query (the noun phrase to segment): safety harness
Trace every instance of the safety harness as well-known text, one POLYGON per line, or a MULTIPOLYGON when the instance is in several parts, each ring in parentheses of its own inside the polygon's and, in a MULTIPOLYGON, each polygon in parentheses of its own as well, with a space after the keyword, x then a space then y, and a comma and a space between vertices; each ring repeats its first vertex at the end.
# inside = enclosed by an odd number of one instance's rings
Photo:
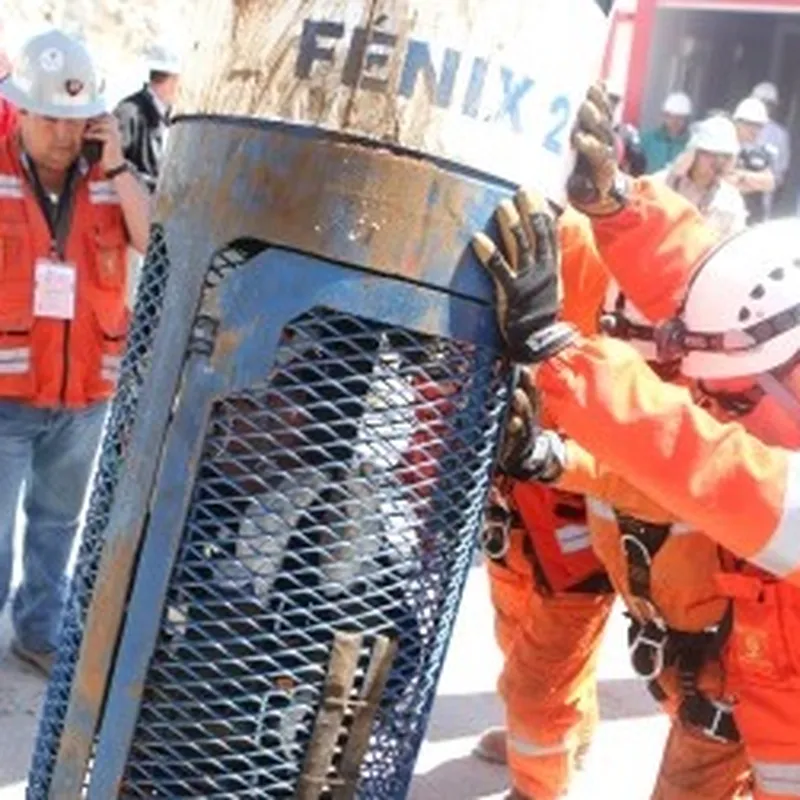
POLYGON ((740 739, 730 705, 711 699, 699 690, 698 681, 701 669, 708 661, 718 658, 731 629, 732 617, 730 606, 717 625, 700 632, 679 631, 667 625, 652 599, 651 576, 654 560, 672 533, 672 525, 649 523, 615 510, 627 565, 629 590, 634 599, 651 610, 646 621, 641 621, 629 614, 630 624, 628 634, 629 652, 634 670, 647 681, 648 689, 658 703, 668 698, 658 679, 665 669, 674 667, 679 677, 682 700, 677 714, 682 721, 714 740, 737 743, 740 739))

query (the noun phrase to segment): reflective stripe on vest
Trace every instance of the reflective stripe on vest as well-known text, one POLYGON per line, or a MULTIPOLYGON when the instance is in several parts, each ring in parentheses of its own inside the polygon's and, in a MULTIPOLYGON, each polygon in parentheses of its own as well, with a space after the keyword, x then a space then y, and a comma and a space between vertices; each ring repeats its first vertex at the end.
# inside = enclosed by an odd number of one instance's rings
POLYGON ((23 374, 27 372, 30 368, 31 354, 30 348, 25 347, 23 348, 15 348, 4 350, 0 350, 0 375, 23 374))
MULTIPOLYGON (((587 510, 590 514, 606 521, 617 523, 617 519, 613 507, 605 502, 596 498, 588 497, 586 498, 587 510)), ((686 523, 670 523, 670 535, 685 535, 693 532, 697 532, 697 528, 687 524, 686 523)))
POLYGON ((565 737, 561 741, 551 745, 540 745, 525 738, 509 731, 507 737, 507 743, 509 748, 513 750, 518 754, 525 757, 542 757, 558 755, 565 755, 570 753, 576 749, 579 743, 579 738, 575 735, 570 735, 565 737))
POLYGON ((790 452, 787 462, 786 486, 782 514, 777 526, 762 550, 748 560, 780 578, 800 569, 800 452, 790 452))
POLYGON ((800 797, 800 763, 773 763, 752 761, 751 765, 755 776, 757 787, 768 794, 785 797, 800 797))
POLYGON ((565 554, 571 554, 591 547, 591 539, 588 526, 574 524, 556 528, 555 533, 560 551, 565 554))
POLYGON ((15 175, 0 174, 0 198, 15 199, 23 199, 23 186, 22 179, 15 175))
POLYGON ((89 181, 89 192, 90 202, 97 204, 114 204, 119 205, 120 201, 119 197, 113 185, 110 181, 89 181))

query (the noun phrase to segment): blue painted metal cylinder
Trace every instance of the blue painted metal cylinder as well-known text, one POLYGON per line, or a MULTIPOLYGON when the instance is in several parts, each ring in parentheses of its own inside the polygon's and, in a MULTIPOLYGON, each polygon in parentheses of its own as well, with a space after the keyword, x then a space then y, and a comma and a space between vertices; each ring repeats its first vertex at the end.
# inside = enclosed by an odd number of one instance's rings
POLYGON ((191 269, 237 241, 258 252, 204 293, 171 429, 167 431, 162 466, 99 741, 88 796, 313 796, 314 781, 334 792, 348 777, 339 773, 351 728, 360 713, 371 714, 359 762, 345 765, 362 798, 404 797, 425 725, 478 528, 505 389, 494 349, 494 314, 486 303, 490 288, 468 249, 471 232, 485 226, 506 188, 473 174, 366 143, 291 128, 208 119, 183 121, 175 131, 187 165, 196 151, 212 154, 206 174, 194 168, 186 185, 174 185, 164 231, 169 252, 173 235, 192 256, 171 265, 191 269), (341 635, 358 639, 351 654, 357 674, 339 702, 345 706, 325 769, 307 763, 325 705, 332 650, 341 635), (370 655, 378 645, 393 648, 383 693, 366 712, 370 655))
POLYGON ((472 4, 382 0, 295 2, 291 0, 210 0, 186 93, 191 112, 174 123, 127 348, 104 442, 29 781, 29 800, 136 798, 403 798, 407 791, 476 540, 507 389, 497 347, 491 287, 469 249, 473 233, 491 229, 494 209, 518 179, 558 191, 567 168, 569 124, 599 57, 603 18, 593 0, 493 0, 472 4), (479 165, 505 181, 463 165, 479 165))
MULTIPOLYGON (((141 297, 133 330, 158 330, 148 349, 128 358, 122 381, 139 389, 118 398, 127 438, 115 495, 102 521, 106 546, 95 554, 93 597, 82 617, 83 635, 73 658, 69 697, 49 788, 88 785, 88 797, 314 797, 313 786, 377 798, 405 796, 477 535, 505 393, 489 285, 468 246, 473 231, 489 227, 493 210, 512 187, 463 168, 364 141, 286 125, 207 117, 180 119, 173 130, 173 165, 160 194, 154 244, 147 259, 143 286, 162 285, 160 305, 141 297), (331 655, 345 637, 355 669, 334 753, 322 774, 309 778, 307 758, 325 700, 331 655), (132 569, 132 593, 117 627, 108 622, 115 574, 132 569), (119 646, 115 664, 107 660, 108 696, 101 714, 91 654, 119 646), (377 651, 391 651, 383 668, 380 696, 370 696, 370 662, 377 651), (347 749, 349 729, 361 733, 347 749), (139 547, 138 563, 125 561, 139 547)), ((59 706, 48 703, 39 752, 53 751, 51 741, 59 706)), ((47 796, 47 769, 32 775, 30 796, 47 796)), ((120 458, 121 436, 112 425, 103 456, 120 458)))

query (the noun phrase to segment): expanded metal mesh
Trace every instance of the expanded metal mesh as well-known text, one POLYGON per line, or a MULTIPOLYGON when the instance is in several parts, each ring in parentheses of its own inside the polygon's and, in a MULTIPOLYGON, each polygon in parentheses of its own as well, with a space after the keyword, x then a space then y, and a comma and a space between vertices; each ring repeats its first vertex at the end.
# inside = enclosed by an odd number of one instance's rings
POLYGON ((61 736, 82 637, 83 626, 90 603, 97 574, 104 531, 107 525, 117 483, 119 470, 132 429, 144 374, 150 359, 155 334, 159 321, 169 269, 169 260, 162 227, 154 225, 138 285, 133 317, 116 395, 111 405, 70 591, 62 622, 57 661, 47 690, 35 748, 27 795, 30 800, 45 800, 48 791, 61 736))
POLYGON ((492 353, 468 345, 415 334, 326 309, 315 309, 284 329, 274 367, 263 383, 216 401, 212 410, 193 493, 128 756, 121 796, 128 798, 254 798, 274 800, 295 797, 314 727, 322 702, 332 643, 339 634, 360 634, 354 682, 345 686, 344 711, 334 730, 335 748, 317 778, 320 791, 303 797, 348 797, 342 778, 350 734, 364 708, 370 656, 380 640, 397 644, 386 684, 366 730, 371 732, 358 779, 357 796, 384 800, 405 795, 471 557, 487 488, 491 452, 505 400, 504 380, 492 353))

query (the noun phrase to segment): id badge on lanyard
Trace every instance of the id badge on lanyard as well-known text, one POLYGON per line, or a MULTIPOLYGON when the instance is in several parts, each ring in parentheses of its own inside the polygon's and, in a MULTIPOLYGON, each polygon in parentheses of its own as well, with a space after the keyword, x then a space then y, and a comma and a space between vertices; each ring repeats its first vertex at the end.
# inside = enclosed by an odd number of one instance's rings
POLYGON ((47 198, 34 165, 25 155, 22 162, 30 176, 33 188, 42 211, 46 216, 53 239, 50 257, 37 259, 34 266, 34 287, 33 312, 35 317, 67 321, 74 319, 76 309, 77 275, 76 265, 63 258, 64 246, 71 217, 75 175, 74 169, 69 175, 62 196, 59 200, 56 209, 51 210, 48 205, 47 198))
POLYGON ((34 317, 61 320, 73 320, 75 315, 77 274, 75 265, 52 258, 40 258, 35 262, 34 317))

